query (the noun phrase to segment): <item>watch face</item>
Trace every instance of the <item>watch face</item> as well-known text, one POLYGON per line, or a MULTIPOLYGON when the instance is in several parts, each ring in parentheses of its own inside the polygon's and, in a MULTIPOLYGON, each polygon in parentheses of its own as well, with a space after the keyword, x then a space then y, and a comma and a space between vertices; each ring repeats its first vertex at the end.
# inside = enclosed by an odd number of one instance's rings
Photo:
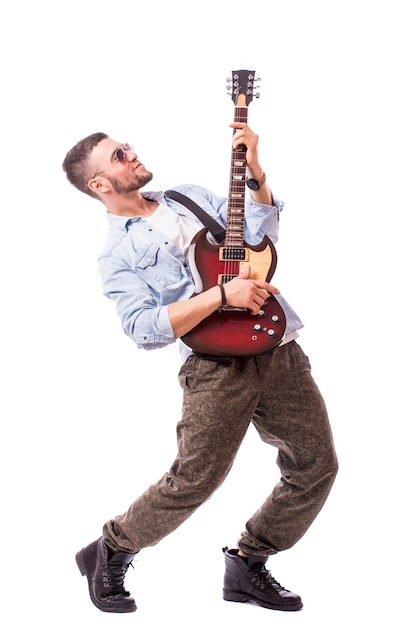
POLYGON ((247 180, 247 186, 252 190, 258 190, 259 188, 259 186, 258 181, 252 178, 247 180))

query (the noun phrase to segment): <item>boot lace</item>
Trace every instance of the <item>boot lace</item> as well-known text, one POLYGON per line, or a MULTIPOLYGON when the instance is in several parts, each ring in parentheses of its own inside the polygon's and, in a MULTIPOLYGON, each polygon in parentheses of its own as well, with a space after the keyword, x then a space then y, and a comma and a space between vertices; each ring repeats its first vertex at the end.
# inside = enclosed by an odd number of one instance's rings
POLYGON ((124 578, 129 567, 135 568, 132 563, 128 563, 111 567, 109 565, 109 569, 103 572, 103 582, 104 586, 107 590, 107 596, 114 596, 119 595, 126 596, 130 596, 130 592, 124 588, 124 578))
POLYGON ((262 590, 266 590, 270 592, 278 594, 282 591, 285 591, 285 589, 280 583, 275 580, 270 571, 263 566, 259 571, 253 573, 251 580, 258 587, 262 590))

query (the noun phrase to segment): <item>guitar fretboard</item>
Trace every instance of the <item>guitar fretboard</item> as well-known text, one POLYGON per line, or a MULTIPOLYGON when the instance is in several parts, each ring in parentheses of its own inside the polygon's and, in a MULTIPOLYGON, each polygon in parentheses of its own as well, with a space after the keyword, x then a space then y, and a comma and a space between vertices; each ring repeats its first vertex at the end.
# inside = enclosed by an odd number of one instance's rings
MULTIPOLYGON (((224 248, 238 249, 244 247, 244 223, 245 201, 246 177, 246 146, 238 146, 237 150, 232 147, 229 188, 228 202, 227 225, 224 243, 224 248)), ((235 106, 234 121, 247 123, 248 115, 248 106, 235 106)), ((238 259, 240 255, 238 251, 229 250, 230 258, 238 259)))

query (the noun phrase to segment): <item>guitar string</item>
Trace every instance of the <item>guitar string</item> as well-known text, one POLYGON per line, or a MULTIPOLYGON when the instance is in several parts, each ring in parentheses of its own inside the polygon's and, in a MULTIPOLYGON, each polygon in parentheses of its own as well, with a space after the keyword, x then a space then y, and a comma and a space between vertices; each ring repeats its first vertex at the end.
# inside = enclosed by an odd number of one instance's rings
MULTIPOLYGON (((229 187, 229 199, 227 224, 232 226, 227 229, 225 247, 226 261, 224 266, 225 270, 226 282, 230 277, 239 275, 240 264, 238 259, 233 258, 234 252, 237 248, 236 243, 236 234, 240 234, 241 244, 239 250, 244 250, 244 220, 245 182, 246 160, 244 151, 232 148, 231 177, 229 187), (238 214, 236 204, 239 204, 239 212, 238 214), (242 180, 236 177, 242 175, 242 180), (242 165, 237 165, 237 163, 242 163, 242 165), (240 193, 243 197, 238 197, 240 193)), ((234 121, 247 123, 247 107, 236 106, 235 109, 234 121)))

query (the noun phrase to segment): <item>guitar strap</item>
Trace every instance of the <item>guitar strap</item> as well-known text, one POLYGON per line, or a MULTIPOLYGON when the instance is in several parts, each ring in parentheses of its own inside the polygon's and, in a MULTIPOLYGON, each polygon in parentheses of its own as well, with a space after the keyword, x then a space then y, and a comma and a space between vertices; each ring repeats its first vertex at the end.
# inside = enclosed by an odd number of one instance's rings
POLYGON ((179 192, 172 190, 165 191, 166 196, 182 204, 195 214, 208 229, 218 243, 223 242, 226 232, 222 226, 210 216, 197 204, 187 196, 179 192))

